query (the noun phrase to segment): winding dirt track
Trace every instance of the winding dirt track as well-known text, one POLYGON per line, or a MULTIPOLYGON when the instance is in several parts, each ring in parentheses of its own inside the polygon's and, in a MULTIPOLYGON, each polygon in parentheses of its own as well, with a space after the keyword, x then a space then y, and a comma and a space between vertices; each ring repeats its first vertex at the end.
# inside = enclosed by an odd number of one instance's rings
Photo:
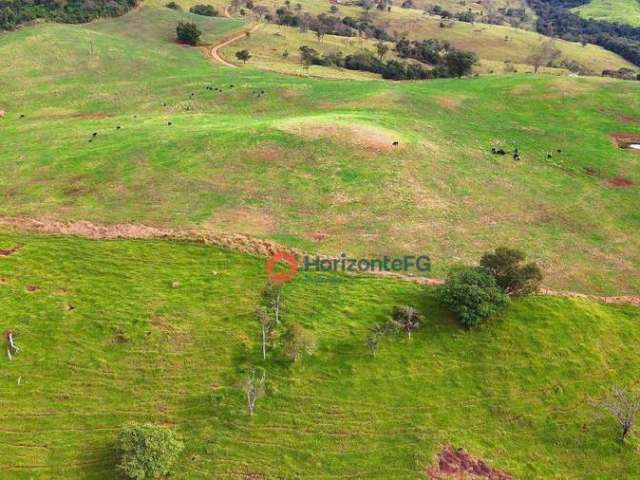
MULTIPOLYGON (((86 221, 70 222, 63 222, 52 220, 38 220, 30 218, 0 216, 0 228, 40 233, 75 236, 97 240, 122 239, 159 239, 180 240, 198 242, 248 254, 265 257, 270 256, 277 252, 285 251, 301 257, 305 252, 283 246, 273 241, 254 238, 241 234, 218 234, 191 229, 158 228, 139 224, 125 224, 101 225, 86 221)), ((560 291, 543 288, 537 294, 543 295, 585 299, 610 304, 624 304, 640 306, 640 296, 602 296, 583 294, 578 292, 560 291)), ((442 279, 409 276, 386 272, 373 272, 378 276, 389 277, 424 285, 436 286, 445 283, 442 279)), ((16 252, 10 251, 7 256, 16 252)))
MULTIPOLYGON (((262 27, 261 23, 257 23, 250 29, 240 34, 238 34, 219 43, 214 45, 209 49, 208 54, 210 58, 223 65, 232 68, 238 68, 237 66, 223 59, 219 53, 219 50, 233 43, 246 37, 247 32, 253 33, 262 27)), ((227 6, 224 11, 225 17, 229 18, 233 18, 230 13, 227 6)))

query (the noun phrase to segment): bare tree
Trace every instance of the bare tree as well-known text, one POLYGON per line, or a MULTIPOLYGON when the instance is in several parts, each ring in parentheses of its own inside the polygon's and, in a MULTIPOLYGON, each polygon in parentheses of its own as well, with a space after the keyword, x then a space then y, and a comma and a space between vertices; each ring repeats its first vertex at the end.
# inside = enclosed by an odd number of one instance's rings
POLYGON ((381 62, 387 53, 389 49, 389 47, 381 40, 379 40, 376 46, 377 53, 379 58, 381 62))
POLYGON ((412 307, 401 305, 394 308, 392 315, 389 321, 389 326, 393 329, 406 332, 410 340, 412 336, 412 332, 418 329, 421 325, 422 319, 418 311, 412 307))
POLYGON ((7 343, 7 355, 10 361, 11 359, 12 361, 13 356, 19 352, 20 348, 16 345, 15 340, 15 334, 13 331, 9 331, 6 333, 7 343))
POLYGON ((283 286, 284 285, 270 282, 268 283, 263 292, 263 298, 267 308, 273 312, 276 327, 280 325, 281 310, 284 298, 283 297, 283 286))
POLYGON ((259 378, 256 374, 256 369, 252 369, 242 383, 242 388, 245 394, 249 414, 252 416, 255 410, 255 406, 257 399, 263 396, 265 392, 266 372, 264 369, 259 369, 263 372, 259 378))
POLYGON ((635 391, 631 391, 615 385, 612 389, 609 397, 599 403, 600 408, 601 407, 614 417, 620 428, 621 434, 620 442, 623 442, 631 431, 636 422, 637 417, 640 412, 640 395, 635 391))
POLYGON ((534 66, 534 72, 537 73, 542 66, 551 66, 562 54, 560 50, 556 46, 554 39, 550 39, 543 42, 538 49, 527 58, 527 62, 534 66))
POLYGON ((256 317, 261 326, 262 342, 262 349, 263 359, 266 359, 266 353, 267 343, 268 337, 271 332, 275 326, 275 322, 273 318, 269 315, 267 311, 264 307, 259 307, 256 312, 256 317))

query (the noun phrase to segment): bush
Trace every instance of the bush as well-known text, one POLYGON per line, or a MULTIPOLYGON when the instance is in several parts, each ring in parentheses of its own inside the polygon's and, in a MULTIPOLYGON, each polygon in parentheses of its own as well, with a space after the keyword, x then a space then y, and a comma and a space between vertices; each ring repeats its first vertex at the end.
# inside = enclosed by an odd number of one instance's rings
POLYGON ((219 15, 219 13, 217 9, 211 5, 203 4, 193 5, 189 10, 190 12, 195 14, 204 16, 215 17, 219 15))
POLYGON ((524 264, 525 256, 523 252, 505 247, 499 247, 492 253, 485 253, 480 261, 480 265, 495 278, 497 285, 501 288, 509 295, 525 295, 537 291, 543 278, 543 275, 539 267, 534 263, 524 264))
POLYGON ((284 347, 285 353, 291 360, 296 361, 305 354, 310 354, 314 350, 315 344, 315 339, 314 335, 299 324, 294 324, 287 329, 284 338, 284 347))
POLYGON ((166 428, 151 424, 139 424, 132 422, 124 427, 119 437, 118 442, 120 461, 118 467, 129 479, 141 480, 157 479, 167 475, 183 449, 184 445, 177 439, 172 431, 166 428))
POLYGON ((440 292, 442 302, 446 305, 455 313, 466 328, 474 327, 482 323, 501 310, 508 303, 508 298, 497 285, 494 277, 482 268, 476 267, 464 267, 450 272, 440 292))
POLYGON ((195 46, 197 44, 202 33, 199 29, 195 23, 189 22, 179 22, 176 28, 177 37, 180 42, 195 46))
POLYGON ((164 6, 167 8, 175 10, 181 10, 181 8, 176 2, 172 1, 168 3, 164 6))

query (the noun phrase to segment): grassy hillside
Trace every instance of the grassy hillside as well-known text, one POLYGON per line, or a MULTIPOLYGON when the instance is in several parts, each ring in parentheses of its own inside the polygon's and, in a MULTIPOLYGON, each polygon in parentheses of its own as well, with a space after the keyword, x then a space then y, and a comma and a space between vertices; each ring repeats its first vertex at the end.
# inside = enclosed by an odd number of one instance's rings
MULTIPOLYGON (((146 7, 132 16, 80 26, 47 24, 0 36, 0 108, 8 112, 0 122, 2 214, 114 222, 141 222, 155 225, 194 226, 213 231, 242 232, 325 253, 379 254, 428 253, 434 258, 435 274, 441 276, 450 264, 477 259, 482 252, 504 242, 522 248, 544 264, 550 287, 605 293, 632 293, 640 290, 637 188, 614 186, 616 176, 638 184, 640 156, 614 147, 609 134, 636 131, 640 85, 630 82, 517 75, 414 83, 319 81, 271 74, 251 68, 231 69, 210 63, 200 51, 170 42, 174 12, 146 7), (490 145, 521 149, 522 161, 491 155, 490 145)), ((222 36, 239 25, 236 20, 204 19, 208 37, 222 36)))
POLYGON ((614 22, 636 26, 640 26, 640 1, 636 0, 594 0, 582 6, 573 9, 573 12, 587 19, 592 18, 596 20, 600 20, 610 22, 614 22))
POLYGON ((634 438, 623 448, 616 443, 614 424, 591 405, 613 383, 629 384, 640 366, 632 345, 639 341, 639 310, 565 299, 533 298, 514 302, 507 313, 483 330, 465 332, 438 306, 433 291, 410 283, 377 279, 303 275, 285 286, 284 324, 301 323, 317 336, 317 351, 294 365, 283 357, 277 338, 265 364, 260 358, 258 325, 253 316, 265 278, 263 260, 195 244, 158 241, 97 241, 5 234, 0 235, 0 248, 23 244, 17 253, 0 259, 0 331, 14 330, 21 351, 14 361, 0 360, 1 439, 0 475, 4 479, 114 479, 114 442, 121 424, 131 420, 156 422, 173 427, 188 444, 172 479, 315 478, 420 479, 443 443, 463 447, 517 478, 612 479, 640 477, 634 438), (425 325, 410 341, 402 336, 385 338, 376 359, 368 355, 365 340, 369 326, 385 319, 394 304, 415 304, 426 317, 425 325), (247 415, 238 382, 251 366, 267 367, 268 390, 252 419, 247 415))

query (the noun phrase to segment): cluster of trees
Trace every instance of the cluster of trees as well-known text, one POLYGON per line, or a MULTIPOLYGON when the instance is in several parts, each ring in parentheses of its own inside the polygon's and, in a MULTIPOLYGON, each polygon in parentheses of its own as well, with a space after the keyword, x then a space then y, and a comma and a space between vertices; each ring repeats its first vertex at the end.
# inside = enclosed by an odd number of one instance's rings
POLYGON ((12 30, 20 24, 40 18, 65 23, 80 23, 87 22, 100 17, 115 17, 124 14, 137 4, 137 0, 93 0, 89 1, 77 0, 0 0, 0 30, 12 30))
POLYGON ((395 49, 399 56, 403 58, 409 58, 417 60, 423 63, 427 63, 436 66, 432 71, 435 78, 452 77, 459 77, 470 74, 473 66, 478 61, 478 57, 474 52, 459 50, 455 48, 448 42, 435 39, 431 39, 419 41, 410 41, 405 38, 401 38, 396 44, 395 49))
MULTIPOLYGON (((291 10, 288 5, 277 8, 274 16, 269 13, 264 14, 264 18, 269 21, 282 25, 299 28, 303 31, 310 30, 316 32, 320 38, 326 34, 349 37, 361 35, 382 40, 391 40, 390 35, 382 28, 376 26, 371 22, 365 19, 360 19, 348 16, 343 18, 337 16, 324 13, 315 16, 305 12, 291 10)), ((258 10, 256 5, 253 10, 260 16, 264 13, 262 9, 258 10)))
POLYGON ((590 0, 530 0, 529 4, 534 10, 538 16, 536 27, 539 32, 545 35, 563 38, 567 40, 594 43, 619 55, 636 65, 640 65, 640 27, 607 22, 590 19, 585 19, 571 12, 570 9, 586 3, 590 0))
POLYGON ((543 277, 541 270, 535 263, 525 263, 525 255, 520 251, 504 247, 499 247, 493 252, 483 255, 478 266, 470 266, 453 269, 449 274, 440 292, 440 297, 443 303, 451 309, 466 328, 470 328, 480 325, 502 310, 507 305, 510 296, 531 294, 538 290, 543 277))
POLYGON ((344 56, 341 52, 331 53, 323 55, 311 47, 305 46, 300 47, 302 65, 316 65, 333 66, 346 69, 364 71, 381 74, 383 78, 393 80, 422 80, 426 79, 460 77, 471 73, 471 69, 477 58, 473 53, 460 51, 455 49, 448 52, 439 60, 435 68, 426 68, 416 63, 400 62, 396 60, 383 61, 383 57, 386 52, 386 46, 379 44, 377 55, 367 49, 356 53, 344 56))
POLYGON ((192 13, 204 16, 216 17, 220 14, 217 9, 211 5, 207 4, 198 4, 193 6, 188 10, 192 13))

